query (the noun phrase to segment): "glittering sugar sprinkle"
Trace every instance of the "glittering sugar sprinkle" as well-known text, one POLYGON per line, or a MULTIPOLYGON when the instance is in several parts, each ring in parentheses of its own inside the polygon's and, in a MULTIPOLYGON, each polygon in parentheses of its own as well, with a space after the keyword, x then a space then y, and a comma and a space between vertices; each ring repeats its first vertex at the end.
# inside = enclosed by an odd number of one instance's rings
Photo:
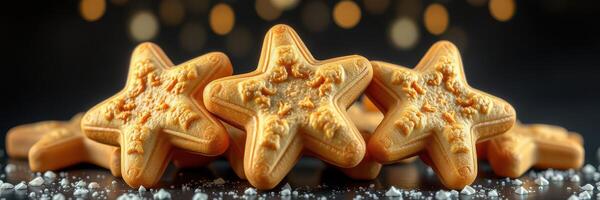
POLYGON ((3 183, 1 184, 0 185, 0 191, 3 190, 9 190, 14 188, 14 186, 12 184, 8 183, 3 183))
POLYGON ((539 186, 545 186, 549 184, 548 180, 547 180, 543 177, 539 176, 541 177, 537 177, 539 178, 535 179, 535 183, 539 186))
POLYGON ((88 184, 88 189, 97 189, 101 186, 96 182, 92 182, 88 184))
POLYGON ((582 172, 586 174, 591 174, 595 172, 596 172, 596 168, 590 164, 587 164, 583 167, 582 172))
POLYGON ((139 187, 138 191, 139 193, 143 193, 146 192, 146 189, 143 185, 139 187))
POLYGON ((512 181, 512 185, 517 186, 521 186, 523 184, 521 180, 517 179, 516 179, 512 181))
POLYGON ((393 186, 391 186, 389 190, 385 193, 385 196, 392 197, 398 197, 402 195, 401 191, 396 188, 393 186))
POLYGON ((578 197, 578 198, 583 200, 586 199, 591 199, 591 195, 588 191, 584 191, 580 193, 578 197))
POLYGON ((594 186, 591 185, 591 184, 587 184, 581 187, 581 189, 588 191, 593 191, 594 190, 594 186))
POLYGON ((528 194, 529 192, 528 190, 521 186, 522 187, 517 188, 515 191, 517 194, 524 195, 528 194))
POLYGON ((571 183, 572 182, 580 182, 580 176, 576 174, 574 175, 570 178, 571 183))
POLYGON ((476 193, 476 190, 470 186, 466 185, 468 186, 466 186, 462 189, 460 193, 466 195, 472 195, 476 193))
POLYGON ((22 181, 13 188, 16 190, 26 190, 27 188, 27 186, 24 181, 22 181))
POLYGON ((78 188, 74 190, 73 194, 74 196, 83 197, 87 196, 87 195, 89 192, 89 190, 84 188, 78 188))
POLYGON ((28 183, 30 187, 31 186, 34 187, 38 187, 42 185, 43 183, 44 185, 44 179, 41 177, 37 177, 35 178, 28 183))
POLYGON ((291 194, 291 186, 289 184, 285 184, 287 185, 283 186, 281 192, 280 190, 280 195, 283 196, 290 196, 291 194))
POLYGON ((53 180, 55 179, 57 175, 52 171, 47 171, 44 173, 44 177, 48 179, 53 180))
POLYGON ((450 199, 451 197, 451 193, 443 190, 440 190, 435 193, 435 199, 440 200, 450 199))
POLYGON ((197 193, 196 192, 192 198, 192 200, 206 200, 208 199, 208 195, 204 193, 200 192, 197 193))
POLYGON ((490 190, 487 194, 488 197, 498 197, 499 196, 496 190, 490 190))
POLYGON ((156 199, 162 200, 167 199, 171 199, 171 194, 165 190, 161 188, 158 192, 153 195, 153 198, 156 199))
POLYGON ((257 194, 256 190, 254 188, 250 187, 251 188, 247 188, 244 192, 244 195, 249 196, 253 196, 257 194))

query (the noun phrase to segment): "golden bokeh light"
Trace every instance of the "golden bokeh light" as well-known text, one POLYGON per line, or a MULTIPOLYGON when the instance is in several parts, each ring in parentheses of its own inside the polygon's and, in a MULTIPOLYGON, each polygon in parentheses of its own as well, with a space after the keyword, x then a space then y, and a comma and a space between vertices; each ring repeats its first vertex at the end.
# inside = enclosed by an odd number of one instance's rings
POLYGON ((270 0, 274 6, 280 10, 290 10, 297 6, 297 5, 299 2, 299 0, 270 0))
POLYGON ((104 0, 81 0, 79 5, 79 9, 80 13, 84 20, 91 22, 99 20, 104 14, 106 9, 106 1, 104 0))
POLYGON ((364 4, 365 10, 371 14, 383 14, 387 9, 390 3, 390 0, 364 0, 363 2, 364 4))
POLYGON ((267 21, 271 21, 276 19, 280 16, 282 12, 280 8, 276 7, 272 4, 271 0, 256 0, 255 3, 255 9, 259 17, 267 21))
POLYGON ((478 7, 484 6, 487 2, 487 0, 467 0, 468 3, 473 6, 478 7))
POLYGON ((355 27, 360 21, 361 17, 361 11, 359 7, 355 2, 348 0, 345 0, 338 2, 335 6, 333 10, 333 18, 335 23, 339 26, 343 28, 348 29, 355 27))
POLYGON ((302 21, 308 30, 314 32, 320 32, 325 30, 328 26, 330 22, 330 11, 328 7, 324 2, 320 1, 309 1, 304 7, 301 14, 302 21))
POLYGON ((490 0, 489 5, 489 9, 492 16, 496 20, 504 22, 509 20, 514 16, 516 7, 514 0, 490 0))
POLYGON ((226 41, 226 47, 228 50, 228 52, 235 56, 240 57, 247 55, 247 54, 252 47, 253 41, 250 31, 245 28, 240 27, 237 27, 227 36, 226 41))
POLYGON ((229 33, 233 29, 235 22, 235 15, 233 9, 228 5, 224 3, 219 3, 212 8, 210 12, 209 19, 209 23, 213 32, 219 35, 225 35, 229 33))
POLYGON ((129 23, 129 32, 131 36, 137 42, 150 40, 155 37, 158 33, 159 29, 159 25, 158 21, 156 17, 152 12, 144 10, 145 11, 139 11, 132 16, 129 23))
POLYGON ((390 36, 389 36, 392 42, 397 48, 407 50, 405 49, 410 49, 414 47, 418 43, 419 37, 419 30, 417 25, 415 21, 410 18, 406 17, 402 17, 395 20, 391 25, 389 32, 390 36))
POLYGON ((197 52, 195 51, 201 50, 206 41, 207 34, 205 28, 198 23, 194 22, 188 22, 183 25, 183 26, 181 30, 179 38, 180 38, 180 45, 185 49, 188 51, 193 52, 197 52))
POLYGON ((165 25, 171 26, 175 26, 180 24, 183 20, 185 13, 185 11, 183 3, 179 0, 162 0, 159 6, 159 14, 160 18, 165 25))
POLYGON ((437 35, 441 35, 447 29, 449 22, 449 16, 447 11, 445 7, 442 5, 438 3, 434 3, 429 5, 426 9, 424 13, 424 23, 427 30, 432 34, 437 35))

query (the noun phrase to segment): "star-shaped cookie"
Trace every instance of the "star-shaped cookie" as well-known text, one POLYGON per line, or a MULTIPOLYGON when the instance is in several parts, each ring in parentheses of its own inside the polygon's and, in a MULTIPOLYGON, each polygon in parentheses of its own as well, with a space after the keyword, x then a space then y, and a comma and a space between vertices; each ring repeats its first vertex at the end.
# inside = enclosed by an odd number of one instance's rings
POLYGON ((50 170, 56 170, 82 163, 90 163, 110 170, 114 176, 120 176, 120 161, 119 148, 98 143, 87 138, 81 133, 80 126, 81 118, 84 114, 77 114, 68 122, 55 121, 39 122, 34 124, 22 125, 7 136, 7 143, 15 148, 22 149, 23 152, 28 152, 29 164, 32 171, 42 172, 50 170), (19 142, 15 142, 16 138, 20 138, 19 142))
POLYGON ((132 187, 144 186, 151 187, 157 183, 168 163, 172 147, 211 156, 222 154, 227 149, 229 140, 225 129, 219 121, 206 111, 202 103, 202 92, 205 85, 214 79, 232 74, 232 68, 228 59, 224 54, 216 52, 204 55, 174 67, 170 61, 159 47, 151 43, 142 43, 134 50, 131 60, 128 78, 125 88, 114 96, 97 105, 88 111, 82 121, 82 130, 89 138, 103 143, 121 147, 122 173, 125 182, 132 187))
POLYGON ((580 135, 576 133, 570 132, 561 127, 543 124, 537 124, 525 125, 517 123, 513 128, 503 135, 482 143, 478 144, 478 152, 480 148, 486 153, 482 156, 488 160, 493 170, 497 175, 515 178, 519 177, 532 167, 543 169, 551 168, 560 170, 579 168, 584 164, 584 156, 583 141, 580 135))
POLYGON ((5 141, 6 151, 7 155, 12 158, 22 159, 26 159, 28 155, 30 149, 36 142, 40 140, 43 135, 50 130, 63 127, 67 127, 71 125, 70 121, 52 121, 44 121, 27 124, 20 125, 12 128, 7 132, 5 141))
MULTIPOLYGON (((229 146, 227 150, 223 155, 229 162, 229 165, 239 178, 246 179, 245 174, 243 170, 243 162, 245 139, 245 132, 226 123, 223 123, 229 134, 230 138, 229 146)), ((218 157, 210 156, 205 156, 200 154, 196 154, 186 151, 178 150, 173 156, 173 162, 176 167, 181 168, 191 168, 202 167, 206 166, 216 159, 218 157)))
POLYGON ((515 111, 510 104, 498 98, 474 89, 467 84, 463 70, 462 62, 457 48, 451 43, 446 41, 442 41, 434 44, 414 69, 410 69, 383 62, 372 62, 374 73, 373 80, 366 92, 369 98, 385 113, 385 117, 372 136, 368 144, 369 153, 381 162, 388 163, 415 155, 420 155, 422 159, 432 166, 443 184, 450 188, 459 189, 473 182, 477 174, 477 161, 475 147, 476 142, 504 133, 512 127, 515 121, 516 115, 515 111))
POLYGON ((300 156, 304 147, 315 153, 322 159, 339 167, 354 167, 361 161, 365 153, 365 144, 359 132, 347 116, 345 110, 360 94, 367 86, 372 76, 372 69, 367 59, 359 56, 349 56, 321 61, 315 60, 292 28, 285 25, 277 25, 269 30, 265 38, 260 60, 257 69, 253 72, 220 79, 209 84, 204 91, 206 108, 233 125, 244 128, 247 133, 244 161, 244 170, 250 183, 260 189, 269 189, 275 187, 289 171, 300 156))

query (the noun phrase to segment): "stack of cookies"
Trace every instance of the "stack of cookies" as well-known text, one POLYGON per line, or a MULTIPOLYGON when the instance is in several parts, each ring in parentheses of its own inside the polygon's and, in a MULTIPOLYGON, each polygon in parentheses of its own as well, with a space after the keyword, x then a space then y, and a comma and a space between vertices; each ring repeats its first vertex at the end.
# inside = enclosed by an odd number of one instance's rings
POLYGON ((202 167, 221 155, 227 158, 237 175, 259 189, 271 189, 278 185, 303 155, 316 157, 338 168, 350 177, 357 179, 375 179, 383 164, 413 161, 417 156, 432 168, 446 187, 453 189, 463 188, 475 180, 478 170, 478 158, 487 159, 498 176, 519 177, 531 167, 560 169, 579 168, 583 162, 582 137, 563 128, 547 125, 523 125, 516 123, 516 111, 506 101, 470 87, 466 81, 459 52, 452 43, 445 41, 435 43, 414 69, 353 55, 319 61, 314 58, 294 30, 287 25, 275 25, 266 35, 257 69, 247 74, 232 75, 232 65, 224 53, 212 52, 175 66, 158 46, 150 43, 141 44, 133 52, 127 82, 123 90, 82 114, 78 114, 69 122, 48 121, 14 127, 7 135, 7 152, 12 158, 28 158, 32 171, 58 170, 81 162, 90 163, 109 169, 114 176, 121 176, 130 187, 151 187, 156 185, 171 160, 178 167, 202 167), (364 92, 368 97, 362 97, 363 104, 354 103, 364 92))

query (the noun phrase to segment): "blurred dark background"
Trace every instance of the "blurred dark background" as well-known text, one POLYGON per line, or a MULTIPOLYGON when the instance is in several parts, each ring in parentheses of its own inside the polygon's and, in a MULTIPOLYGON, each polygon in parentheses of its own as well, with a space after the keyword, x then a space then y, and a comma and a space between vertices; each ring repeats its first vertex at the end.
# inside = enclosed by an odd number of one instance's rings
POLYGON ((506 99, 516 107, 520 121, 527 123, 544 123, 560 125, 584 135, 588 162, 595 162, 600 139, 597 129, 600 122, 600 85, 597 77, 600 73, 600 56, 599 1, 567 0, 526 1, 504 0, 443 0, 436 1, 400 0, 329 1, 319 0, 292 1, 286 0, 226 1, 161 0, 152 1, 130 0, 72 0, 68 1, 17 1, 1 6, 2 79, 2 100, 0 123, 0 132, 4 133, 15 125, 50 119, 67 120, 74 114, 85 110, 120 90, 124 86, 131 50, 142 41, 152 41, 162 47, 175 64, 211 51, 223 51, 230 56, 236 73, 244 73, 254 69, 258 59, 264 33, 274 24, 285 23, 294 27, 317 59, 324 59, 350 54, 360 54, 370 59, 387 61, 413 67, 432 43, 441 39, 447 39, 456 43, 461 50, 466 73, 470 83, 474 87, 506 99), (230 11, 235 17, 235 22, 231 23, 230 11))

